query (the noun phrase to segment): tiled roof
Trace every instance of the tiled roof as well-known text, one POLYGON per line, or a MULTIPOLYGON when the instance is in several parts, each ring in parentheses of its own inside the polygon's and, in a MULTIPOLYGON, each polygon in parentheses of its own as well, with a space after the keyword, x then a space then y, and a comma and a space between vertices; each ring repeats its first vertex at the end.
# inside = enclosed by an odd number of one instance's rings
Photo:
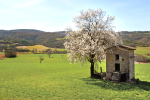
MULTIPOLYGON (((128 50, 136 50, 136 48, 131 47, 123 45, 121 45, 117 46, 128 50)), ((106 50, 105 48, 105 52, 108 48, 109 49, 108 47, 106 50)), ((116 46, 112 46, 114 47, 116 46)), ((111 46, 110 49, 111 47, 112 48, 111 46)))
POLYGON ((123 45, 121 45, 118 47, 124 48, 130 50, 136 50, 136 48, 131 47, 123 45))

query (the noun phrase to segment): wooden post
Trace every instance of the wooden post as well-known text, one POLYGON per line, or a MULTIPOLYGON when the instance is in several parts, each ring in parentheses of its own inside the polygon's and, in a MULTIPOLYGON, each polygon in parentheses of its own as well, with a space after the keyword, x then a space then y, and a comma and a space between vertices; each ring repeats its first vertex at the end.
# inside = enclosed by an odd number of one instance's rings
POLYGON ((100 71, 102 74, 102 67, 100 67, 100 71))

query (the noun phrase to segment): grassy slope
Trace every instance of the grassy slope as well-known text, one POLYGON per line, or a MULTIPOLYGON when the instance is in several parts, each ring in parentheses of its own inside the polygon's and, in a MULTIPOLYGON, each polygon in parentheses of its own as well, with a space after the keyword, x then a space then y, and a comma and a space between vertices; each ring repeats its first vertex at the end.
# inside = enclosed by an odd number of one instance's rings
MULTIPOLYGON (((81 69, 79 65, 80 64, 69 64, 66 57, 67 55, 63 58, 61 58, 60 54, 54 54, 50 56, 53 58, 47 58, 49 57, 45 54, 29 54, 27 55, 20 55, 16 58, 7 58, 3 60, 0 60, 0 99, 12 99, 14 98, 15 100, 22 99, 34 100, 41 99, 41 100, 48 99, 92 99, 90 100, 97 99, 139 99, 143 100, 143 99, 147 100, 150 99, 150 73, 149 75, 150 69, 149 64, 145 64, 135 65, 135 74, 137 73, 139 74, 135 76, 144 81, 149 81, 138 85, 123 85, 123 83, 118 83, 118 84, 105 81, 97 79, 93 79, 89 78, 90 74, 90 63, 85 63, 81 69), (43 55, 45 59, 44 59, 40 65, 39 61, 39 56, 40 56, 43 55)), ((102 63, 103 70, 105 70, 105 63, 102 63)))
POLYGON ((135 51, 135 54, 138 54, 136 53, 141 54, 145 54, 150 53, 150 47, 137 47, 135 51))

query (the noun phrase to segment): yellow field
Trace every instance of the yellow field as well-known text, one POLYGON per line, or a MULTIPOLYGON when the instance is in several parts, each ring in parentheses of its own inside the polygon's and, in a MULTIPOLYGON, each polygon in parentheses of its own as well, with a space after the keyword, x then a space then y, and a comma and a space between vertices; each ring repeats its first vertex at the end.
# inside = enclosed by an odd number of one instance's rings
POLYGON ((52 51, 57 50, 58 51, 62 51, 66 49, 60 49, 54 48, 50 48, 43 45, 35 45, 33 46, 19 46, 15 47, 18 48, 22 49, 20 48, 25 49, 29 49, 30 50, 37 49, 38 52, 42 51, 46 51, 48 49, 52 49, 52 51))
POLYGON ((39 51, 41 51, 49 49, 48 47, 41 45, 35 45, 33 46, 27 46, 30 50, 37 49, 39 51))

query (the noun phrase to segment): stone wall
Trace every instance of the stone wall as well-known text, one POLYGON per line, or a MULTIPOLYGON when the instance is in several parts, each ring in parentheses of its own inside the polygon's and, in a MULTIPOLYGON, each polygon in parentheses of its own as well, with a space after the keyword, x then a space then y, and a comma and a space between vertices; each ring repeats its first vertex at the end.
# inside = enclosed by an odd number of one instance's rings
POLYGON ((126 49, 125 49, 118 47, 114 47, 112 48, 107 50, 106 53, 106 71, 107 73, 112 72, 116 71, 115 70, 115 63, 119 63, 120 65, 120 72, 123 73, 127 73, 129 69, 129 51, 126 49), (114 55, 118 54, 119 56, 119 60, 116 60, 116 56, 114 55))
POLYGON ((129 79, 135 78, 135 77, 134 74, 135 76, 134 69, 134 50, 129 50, 129 79))

